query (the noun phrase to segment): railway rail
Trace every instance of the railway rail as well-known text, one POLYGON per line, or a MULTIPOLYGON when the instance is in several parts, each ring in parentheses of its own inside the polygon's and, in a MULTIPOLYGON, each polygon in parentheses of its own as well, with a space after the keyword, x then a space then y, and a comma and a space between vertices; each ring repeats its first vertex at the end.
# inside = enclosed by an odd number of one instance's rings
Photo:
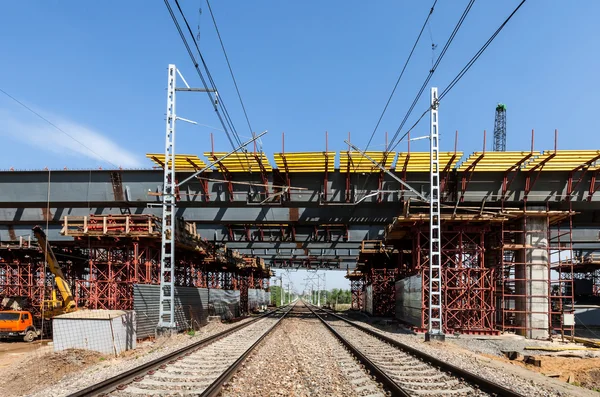
POLYGON ((356 358, 395 396, 497 396, 520 397, 524 396, 503 386, 447 363, 377 332, 348 320, 331 312, 307 305, 312 312, 341 343, 345 345, 356 358))
POLYGON ((69 395, 69 397, 96 396, 111 396, 115 397, 189 395, 207 397, 218 396, 224 383, 232 377, 247 357, 254 349, 285 317, 292 307, 287 306, 263 315, 245 323, 204 339, 145 364, 69 395))

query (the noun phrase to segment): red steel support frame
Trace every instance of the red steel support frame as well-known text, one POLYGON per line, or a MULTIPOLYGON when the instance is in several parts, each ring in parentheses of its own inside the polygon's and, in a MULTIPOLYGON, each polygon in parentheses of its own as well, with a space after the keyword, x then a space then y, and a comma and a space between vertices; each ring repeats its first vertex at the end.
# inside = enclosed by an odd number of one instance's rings
POLYGON ((596 185, 598 174, 600 173, 600 169, 596 169, 598 170, 595 170, 590 179, 590 185, 589 187, 587 201, 591 201, 594 194, 600 187, 600 185, 596 185))
POLYGON ((458 134, 458 130, 455 133, 455 139, 454 152, 452 156, 445 166, 441 173, 440 180, 440 192, 447 198, 445 190, 447 185, 448 180, 452 170, 452 166, 457 158, 457 150, 458 134))
POLYGON ((554 152, 526 172, 526 177, 524 193, 523 201, 526 203, 527 201, 528 195, 531 191, 535 185, 546 163, 556 156, 557 152, 557 142, 558 132, 559 131, 555 130, 555 139, 554 152), (531 178, 532 174, 537 170, 537 173, 532 183, 531 178))
POLYGON ((323 200, 324 204, 328 202, 328 168, 329 164, 328 145, 328 133, 326 130, 325 135, 325 162, 324 179, 323 200))
MULTIPOLYGON (((346 203, 352 202, 351 201, 351 192, 350 165, 351 161, 350 156, 350 151, 351 149, 349 144, 348 147, 348 155, 346 167, 346 180, 345 193, 346 203)), ((348 134, 348 142, 350 142, 350 131, 348 134)), ((340 164, 340 169, 342 168, 342 164, 340 164)))
MULTIPOLYGON (((410 130, 407 134, 407 154, 405 158, 403 165, 402 163, 401 175, 401 179, 406 182, 407 178, 407 169, 410 159, 410 153, 411 155, 410 146, 410 130)), ((400 185, 401 193, 401 200, 404 201, 404 189, 405 189, 404 185, 400 185)), ((387 152, 387 145, 386 147, 386 154, 387 152)), ((399 164, 396 164, 396 169, 398 165, 399 164)))
MULTIPOLYGON (((496 334, 494 317, 495 309, 494 301, 495 281, 494 269, 485 266, 485 235, 490 229, 490 225, 471 225, 463 223, 455 226, 444 226, 442 233, 442 267, 444 318, 445 333, 458 332, 476 334, 496 334)), ((407 272, 411 274, 421 275, 422 290, 421 324, 417 329, 423 332, 427 330, 428 318, 429 259, 429 232, 427 226, 415 226, 412 230, 413 236, 412 269, 407 272)))
MULTIPOLYGON (((232 202, 234 201, 234 195, 232 179, 231 173, 227 169, 222 163, 218 162, 217 165, 219 169, 223 174, 227 181, 229 196, 229 201, 232 202)), ((213 163, 218 161, 218 157, 215 156, 214 151, 214 142, 212 132, 211 135, 211 152, 210 159, 213 163)))
POLYGON ((262 180, 265 191, 265 197, 262 199, 267 199, 269 196, 268 173, 265 168, 262 162, 261 156, 259 156, 256 150, 256 141, 254 141, 254 150, 253 155, 258 164, 260 169, 261 179, 262 180))
MULTIPOLYGON (((571 201, 573 192, 575 191, 582 181, 588 170, 590 166, 600 159, 600 154, 585 163, 581 165, 570 171, 568 176, 567 187, 566 200, 571 201), (580 173, 577 181, 573 187, 573 177, 576 172, 580 173)), ((595 176, 591 176, 594 180, 591 184, 595 184, 595 176)))
POLYGON ((461 189, 461 194, 459 202, 464 202, 464 197, 465 193, 474 173, 476 166, 483 158, 485 154, 486 148, 486 132, 484 129, 483 142, 483 150, 482 154, 469 165, 466 170, 462 172, 461 189), (468 178, 467 176, 468 173, 468 178))
POLYGON ((534 131, 532 128, 531 141, 531 149, 529 154, 522 159, 516 164, 511 167, 504 172, 502 185, 501 204, 502 208, 504 208, 504 204, 506 199, 507 193, 510 186, 516 177, 521 166, 529 160, 534 154, 534 131), (513 173, 512 177, 509 180, 509 174, 513 173))
POLYGON ((363 283, 363 278, 351 278, 351 293, 352 297, 351 304, 351 310, 361 310, 363 305, 362 293, 363 283))

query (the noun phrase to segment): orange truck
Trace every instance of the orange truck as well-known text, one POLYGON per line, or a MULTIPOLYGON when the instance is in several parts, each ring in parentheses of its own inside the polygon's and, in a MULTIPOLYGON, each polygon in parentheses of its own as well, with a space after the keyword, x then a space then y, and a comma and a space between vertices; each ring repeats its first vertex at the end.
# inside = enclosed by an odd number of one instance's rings
POLYGON ((33 342, 41 334, 39 330, 37 330, 33 322, 33 317, 31 313, 27 311, 18 311, 8 310, 6 311, 0 311, 0 338, 3 339, 11 338, 9 339, 21 338, 26 342, 33 342))

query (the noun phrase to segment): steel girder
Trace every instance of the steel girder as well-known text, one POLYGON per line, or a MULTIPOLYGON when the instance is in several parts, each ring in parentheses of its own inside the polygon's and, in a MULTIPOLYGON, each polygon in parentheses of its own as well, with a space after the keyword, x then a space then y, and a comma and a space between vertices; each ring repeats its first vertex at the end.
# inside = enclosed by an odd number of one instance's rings
MULTIPOLYGON (((160 193, 162 189, 162 170, 100 170, 72 171, 0 171, 0 206, 43 208, 49 196, 52 203, 81 203, 99 203, 117 208, 121 206, 145 207, 147 203, 160 203, 160 193)), ((596 203, 595 207, 599 209, 600 197, 594 193, 596 189, 593 173, 587 173, 573 185, 573 176, 567 171, 541 173, 535 184, 527 187, 527 173, 518 173, 507 189, 504 183, 504 172, 474 172, 464 192, 458 187, 462 172, 452 172, 444 188, 445 201, 454 203, 462 194, 464 202, 499 201, 503 198, 506 205, 522 201, 526 193, 530 204, 534 203, 563 201, 584 202, 596 203)), ((337 171, 327 175, 327 200, 324 199, 325 181, 313 173, 295 174, 289 194, 270 198, 267 203, 286 206, 304 203, 335 205, 348 204, 347 199, 351 202, 380 189, 387 192, 364 199, 364 204, 393 203, 412 197, 411 192, 403 191, 400 184, 387 175, 381 180, 358 173, 350 175, 337 171)), ((192 181, 179 190, 179 206, 185 203, 201 207, 227 207, 238 204, 249 205, 258 205, 266 199, 264 181, 260 174, 237 173, 230 175, 230 179, 217 171, 203 174, 206 179, 192 181), (233 181, 231 192, 227 185, 233 181)), ((428 173, 415 172, 406 174, 406 181, 418 191, 428 193, 429 188, 428 173)), ((269 190, 274 190, 272 173, 266 180, 269 184, 269 190)), ((188 174, 181 173, 182 178, 188 174)))

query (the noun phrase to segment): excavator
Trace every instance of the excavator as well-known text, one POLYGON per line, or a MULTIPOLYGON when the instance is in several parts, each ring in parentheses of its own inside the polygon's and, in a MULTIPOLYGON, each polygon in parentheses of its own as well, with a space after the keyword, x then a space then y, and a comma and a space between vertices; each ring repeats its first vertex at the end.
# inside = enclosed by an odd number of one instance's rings
MULTIPOLYGON (((43 253, 49 270, 54 276, 54 281, 57 288, 52 290, 52 299, 43 301, 41 309, 44 319, 50 319, 57 315, 72 312, 77 310, 77 306, 68 283, 42 228, 38 226, 33 228, 33 232, 43 253), (61 299, 57 298, 56 289, 60 293, 61 299)), ((31 312, 18 308, 18 310, 4 310, 0 311, 0 338, 8 339, 21 338, 26 342, 32 342, 41 335, 41 331, 35 326, 34 319, 31 312)))

